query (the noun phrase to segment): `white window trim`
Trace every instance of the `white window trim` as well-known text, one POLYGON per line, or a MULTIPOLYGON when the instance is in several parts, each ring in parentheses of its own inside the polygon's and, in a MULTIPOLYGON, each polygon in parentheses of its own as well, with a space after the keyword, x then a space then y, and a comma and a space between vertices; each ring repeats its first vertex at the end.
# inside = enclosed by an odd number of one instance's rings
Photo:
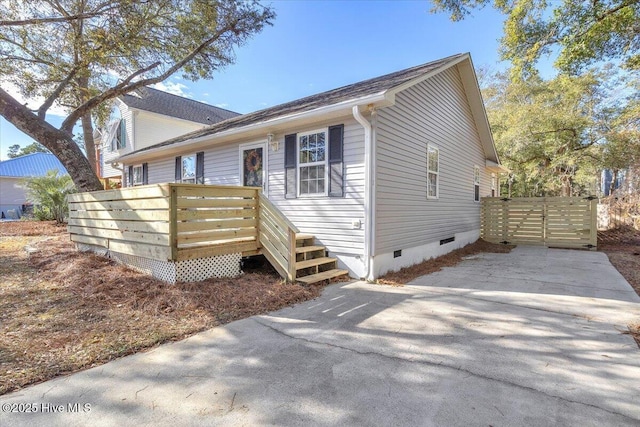
POLYGON ((132 165, 132 171, 133 175, 132 180, 132 184, 133 186, 137 186, 144 185, 143 166, 142 164, 132 165), (141 181, 137 182, 136 181, 136 169, 140 168, 140 177, 141 181))
POLYGON ((329 177, 329 165, 328 161, 329 157, 329 136, 328 127, 299 133, 296 136, 296 148, 297 196, 299 198, 307 198, 328 197, 328 189, 329 185, 328 181, 329 177), (301 137, 323 132, 325 133, 325 159, 324 161, 301 164, 300 159, 300 141, 301 137), (320 193, 302 194, 301 191, 301 167, 319 166, 324 165, 324 192, 320 193))
POLYGON ((244 183, 244 166, 243 151, 247 149, 258 148, 263 148, 263 163, 262 167, 263 171, 263 192, 268 198, 268 159, 269 153, 267 141, 256 141, 258 142, 245 143, 239 145, 239 178, 238 185, 243 187, 244 183))
POLYGON ((439 199, 440 167, 440 151, 438 146, 431 144, 427 144, 426 168, 427 174, 427 186, 426 191, 427 199, 431 199, 434 200, 439 199), (430 162, 429 156, 430 150, 436 150, 438 154, 437 163, 437 171, 430 171, 429 166, 430 162), (436 174, 436 196, 429 195, 429 174, 436 174))
POLYGON ((475 203, 479 203, 481 197, 480 193, 481 173, 480 167, 478 165, 474 165, 474 172, 473 181, 474 185, 473 192, 474 190, 473 198, 475 203), (475 194, 475 188, 478 187, 478 198, 476 201, 475 194))
POLYGON ((190 154, 181 156, 181 178, 180 182, 183 183, 197 184, 197 153, 192 153, 190 154), (194 157, 194 177, 192 178, 185 179, 184 174, 184 167, 183 169, 184 162, 184 158, 194 157))

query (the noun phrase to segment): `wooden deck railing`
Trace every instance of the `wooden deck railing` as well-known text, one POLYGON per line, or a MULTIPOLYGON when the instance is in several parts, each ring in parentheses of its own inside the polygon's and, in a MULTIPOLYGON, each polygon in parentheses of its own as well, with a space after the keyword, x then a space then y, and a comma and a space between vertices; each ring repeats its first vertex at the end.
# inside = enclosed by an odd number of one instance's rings
POLYGON ((171 189, 171 212, 175 230, 171 235, 172 250, 176 252, 173 259, 180 260, 205 257, 238 252, 245 254, 258 251, 258 211, 259 193, 258 188, 222 186, 211 186, 176 184, 169 184, 171 189))
POLYGON ((296 259, 296 233, 299 233, 298 228, 289 221, 265 196, 261 194, 259 208, 259 241, 264 250, 262 251, 265 256, 279 273, 283 277, 290 281, 294 280, 296 276, 296 271, 295 267, 296 259))
POLYGON ((172 259, 170 217, 171 219, 171 193, 169 185, 151 185, 140 187, 100 191, 89 193, 80 193, 69 195, 69 219, 68 228, 72 241, 103 247, 117 252, 165 261, 172 259))
POLYGON ((68 227, 72 241, 103 247, 116 252, 164 261, 178 261, 239 252, 246 255, 263 253, 282 276, 290 281, 295 279, 296 239, 297 228, 256 188, 227 186, 208 186, 189 184, 158 184, 123 189, 74 194, 69 196, 70 219, 68 227))

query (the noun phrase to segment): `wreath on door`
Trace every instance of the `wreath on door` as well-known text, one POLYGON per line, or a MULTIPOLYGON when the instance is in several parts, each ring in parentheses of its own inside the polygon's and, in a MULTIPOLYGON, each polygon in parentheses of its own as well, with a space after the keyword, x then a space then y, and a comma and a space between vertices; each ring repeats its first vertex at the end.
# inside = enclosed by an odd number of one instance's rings
POLYGON ((261 166, 261 157, 256 150, 252 150, 247 154, 245 162, 245 166, 247 171, 250 172, 254 172, 259 170, 261 166))

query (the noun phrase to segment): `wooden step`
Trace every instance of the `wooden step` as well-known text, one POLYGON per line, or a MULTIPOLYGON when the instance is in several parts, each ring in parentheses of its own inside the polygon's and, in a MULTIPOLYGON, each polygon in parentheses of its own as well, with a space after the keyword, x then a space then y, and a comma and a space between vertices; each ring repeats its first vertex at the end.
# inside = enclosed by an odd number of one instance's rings
POLYGON ((306 234, 296 234, 296 240, 301 240, 314 239, 315 237, 314 235, 306 234))
POLYGON ((296 249, 296 253, 303 253, 323 250, 326 250, 327 249, 323 246, 304 246, 302 247, 297 247, 296 249))
POLYGON ((322 257, 321 258, 317 258, 303 261, 296 262, 295 267, 296 265, 296 270, 317 266, 330 263, 332 262, 336 262, 337 260, 336 258, 322 257))
POLYGON ((301 277, 297 278, 296 280, 307 284, 311 284, 319 282, 348 274, 348 270, 335 269, 330 270, 315 274, 301 277))

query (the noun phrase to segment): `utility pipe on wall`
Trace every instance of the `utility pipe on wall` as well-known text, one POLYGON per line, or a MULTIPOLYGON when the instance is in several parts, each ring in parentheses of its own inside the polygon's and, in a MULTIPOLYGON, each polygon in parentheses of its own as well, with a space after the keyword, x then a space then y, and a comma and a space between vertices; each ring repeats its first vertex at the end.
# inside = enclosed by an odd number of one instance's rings
MULTIPOLYGON (((375 173, 374 169, 375 163, 375 152, 373 144, 373 132, 372 125, 362 114, 359 106, 355 105, 351 110, 356 121, 363 126, 364 130, 365 156, 364 160, 365 170, 365 188, 364 201, 365 223, 365 229, 364 233, 365 241, 364 255, 365 259, 365 280, 373 280, 373 259, 374 227, 374 219, 373 202, 375 193, 374 184, 374 179, 375 173)), ((371 108, 372 113, 376 112, 371 108)))

